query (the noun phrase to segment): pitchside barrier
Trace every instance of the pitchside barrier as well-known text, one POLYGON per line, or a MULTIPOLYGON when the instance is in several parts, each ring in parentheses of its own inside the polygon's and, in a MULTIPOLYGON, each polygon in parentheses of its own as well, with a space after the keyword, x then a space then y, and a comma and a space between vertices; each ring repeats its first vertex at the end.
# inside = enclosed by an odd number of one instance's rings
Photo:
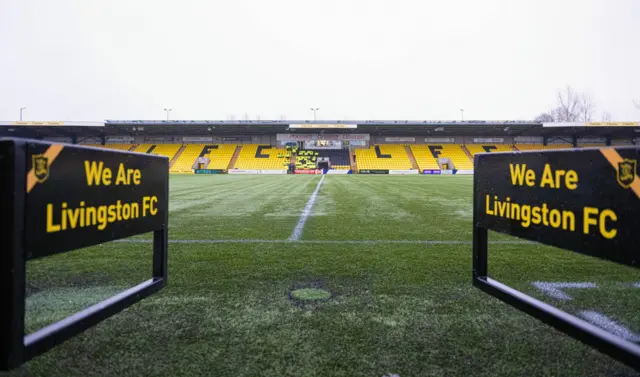
POLYGON ((168 174, 168 161, 167 157, 21 139, 0 139, 0 273, 0 370, 12 369, 141 300, 165 286, 167 278, 168 174), (153 262, 152 277, 148 280, 64 319, 25 336, 25 270, 27 261, 135 235, 153 231, 153 262))
POLYGON ((473 253, 473 284, 484 291, 640 371, 640 346, 621 338, 565 312, 520 292, 488 277, 488 248, 487 231, 491 230, 562 248, 567 250, 637 268, 640 261, 640 185, 637 162, 640 157, 640 147, 614 148, 609 147, 538 152, 492 153, 475 155, 473 253))

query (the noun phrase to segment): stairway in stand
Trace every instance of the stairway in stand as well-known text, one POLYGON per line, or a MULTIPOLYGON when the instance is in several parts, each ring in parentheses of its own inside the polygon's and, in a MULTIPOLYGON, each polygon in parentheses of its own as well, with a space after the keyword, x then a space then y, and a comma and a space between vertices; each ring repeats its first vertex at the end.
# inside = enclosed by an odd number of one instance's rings
POLYGON ((416 160, 414 155, 409 145, 405 145, 405 150, 408 156, 411 163, 412 168, 415 170, 419 170, 419 167, 416 160))
POLYGON ((169 167, 172 168, 175 163, 181 155, 186 148, 187 147, 183 144, 171 160, 169 164, 169 167))
POLYGON ((231 159, 227 168, 227 172, 228 171, 233 169, 238 158, 241 150, 242 149, 242 145, 237 145, 233 155, 231 159))
POLYGON ((354 151, 350 146, 349 150, 349 154, 350 162, 352 173, 354 173, 358 172, 357 165, 354 155, 354 151))
POLYGON ((472 154, 470 152, 466 146, 467 145, 463 145, 465 144, 461 145, 461 148, 467 156, 472 163, 473 165, 474 158, 472 154))

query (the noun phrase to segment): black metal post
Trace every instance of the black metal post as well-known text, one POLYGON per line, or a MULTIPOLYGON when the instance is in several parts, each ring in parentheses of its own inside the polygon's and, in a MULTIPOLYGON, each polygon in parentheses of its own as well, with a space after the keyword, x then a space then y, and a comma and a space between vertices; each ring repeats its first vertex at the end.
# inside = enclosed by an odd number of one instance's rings
POLYGON ((0 370, 9 370, 22 364, 23 356, 24 315, 25 309, 25 262, 23 250, 24 207, 26 188, 26 155, 24 143, 12 143, 0 141, 0 173, 2 177, 0 181, 0 302, 3 308, 0 312, 0 370))

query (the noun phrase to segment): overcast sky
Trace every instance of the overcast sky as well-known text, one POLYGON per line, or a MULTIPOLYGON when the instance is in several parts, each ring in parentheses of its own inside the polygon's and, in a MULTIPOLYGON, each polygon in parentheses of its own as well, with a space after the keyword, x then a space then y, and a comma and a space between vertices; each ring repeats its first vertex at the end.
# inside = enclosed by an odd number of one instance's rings
POLYGON ((245 113, 263 119, 307 119, 312 117, 309 107, 319 107, 319 119, 460 119, 460 108, 464 108, 465 119, 532 119, 555 104, 555 92, 567 85, 592 94, 598 105, 596 120, 600 120, 602 110, 611 112, 613 120, 640 120, 640 114, 631 101, 640 97, 640 0, 163 0, 0 0, 0 120, 16 120, 21 106, 26 106, 24 120, 163 119, 165 107, 171 107, 173 119, 242 119, 245 113))

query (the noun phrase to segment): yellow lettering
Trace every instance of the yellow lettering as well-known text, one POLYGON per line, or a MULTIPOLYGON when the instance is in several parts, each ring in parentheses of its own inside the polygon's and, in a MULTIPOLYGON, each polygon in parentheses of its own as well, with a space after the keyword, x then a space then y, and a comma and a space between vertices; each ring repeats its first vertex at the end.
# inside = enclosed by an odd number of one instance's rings
POLYGON ((577 189, 578 176, 576 171, 574 170, 569 170, 566 175, 565 178, 565 184, 566 186, 569 190, 573 190, 577 189))
POLYGON ((562 187, 563 179, 564 181, 564 186, 570 190, 574 190, 577 188, 578 176, 576 170, 568 170, 568 171, 561 169, 555 170, 555 175, 549 164, 545 164, 541 181, 540 187, 543 188, 547 186, 558 189, 562 187))
MULTIPOLYGON (((144 198, 143 196, 143 217, 146 216, 147 210, 148 210, 151 215, 154 216, 158 211, 158 210, 155 206, 155 204, 158 200, 156 196, 152 196, 152 197, 145 196, 144 198)), ((489 204, 488 195, 487 197, 487 207, 489 204)))
POLYGON ((533 207, 531 212, 532 216, 531 222, 537 225, 541 223, 542 219, 541 220, 540 209, 541 211, 540 207, 536 206, 534 207, 533 207))
MULTIPOLYGON (((79 209, 75 208, 76 209, 66 209, 67 215, 68 221, 69 219, 69 226, 71 229, 75 229, 77 227, 79 218, 80 218, 80 213, 79 209)), ((81 224, 82 226, 85 224, 81 224)))
POLYGON ((110 185, 111 183, 112 172, 109 168, 105 168, 103 162, 96 163, 96 161, 92 161, 90 162, 85 160, 84 163, 85 169, 85 173, 87 181, 88 186, 97 185, 95 186, 102 184, 106 186, 110 185))
POLYGON ((124 164, 122 163, 120 163, 118 170, 117 176, 115 184, 118 185, 122 184, 126 184, 126 178, 124 164))
POLYGON ((51 233, 60 231, 60 225, 56 224, 53 224, 53 205, 51 204, 47 204, 47 215, 46 213, 47 222, 46 229, 47 233, 51 233))
POLYGON ((104 230, 108 224, 107 219, 107 206, 101 206, 98 208, 97 215, 97 220, 98 224, 97 229, 100 230, 104 230))
POLYGON ((66 213, 67 203, 65 202, 63 202, 61 208, 62 206, 61 217, 61 230, 66 230, 67 228, 67 218, 66 213))
POLYGON ((108 217, 107 221, 110 223, 115 221, 117 217, 116 214, 116 206, 114 205, 109 205, 108 208, 108 217))
POLYGON ((585 234, 589 234, 589 228, 591 225, 595 225, 599 222, 595 219, 590 216, 595 215, 599 212, 597 208, 589 207, 584 207, 583 212, 584 212, 583 227, 583 233, 585 234))
POLYGON ((608 221, 617 221, 617 216, 614 211, 607 209, 603 210, 600 212, 598 208, 588 207, 584 207, 583 234, 589 234, 590 226, 594 225, 598 225, 600 234, 605 238, 610 239, 614 238, 617 234, 617 229, 608 227, 607 224, 608 221), (599 215, 596 219, 596 217, 599 213, 599 215))
POLYGON ((617 233, 617 231, 615 228, 609 229, 606 227, 607 217, 613 221, 617 221, 617 216, 612 210, 606 209, 600 213, 599 229, 601 234, 604 238, 611 239, 615 237, 617 233))
POLYGON ((563 220, 562 226, 563 230, 566 230, 575 231, 575 214, 571 211, 563 211, 563 220))
POLYGON ((135 185, 139 185, 141 181, 141 173, 139 169, 135 169, 133 172, 133 181, 135 185))
POLYGON ((531 187, 535 185, 535 173, 532 169, 527 169, 525 164, 519 165, 521 164, 510 164, 510 172, 512 184, 515 185, 523 186, 523 183, 531 187))
POLYGON ((540 186, 542 188, 549 184, 550 188, 555 188, 554 184, 553 175, 549 164, 545 164, 541 181, 540 186))
POLYGON ((141 181, 141 173, 139 169, 125 169, 124 164, 120 163, 118 170, 116 181, 115 185, 129 185, 133 183, 135 185, 139 185, 141 181))
POLYGON ((531 212, 531 206, 527 205, 524 205, 520 208, 522 208, 521 218, 522 220, 521 225, 525 228, 529 227, 531 223, 531 216, 530 218, 531 212))
POLYGON ((559 228, 561 224, 561 212, 556 209, 552 209, 549 214, 549 220, 551 227, 555 228, 559 228))

